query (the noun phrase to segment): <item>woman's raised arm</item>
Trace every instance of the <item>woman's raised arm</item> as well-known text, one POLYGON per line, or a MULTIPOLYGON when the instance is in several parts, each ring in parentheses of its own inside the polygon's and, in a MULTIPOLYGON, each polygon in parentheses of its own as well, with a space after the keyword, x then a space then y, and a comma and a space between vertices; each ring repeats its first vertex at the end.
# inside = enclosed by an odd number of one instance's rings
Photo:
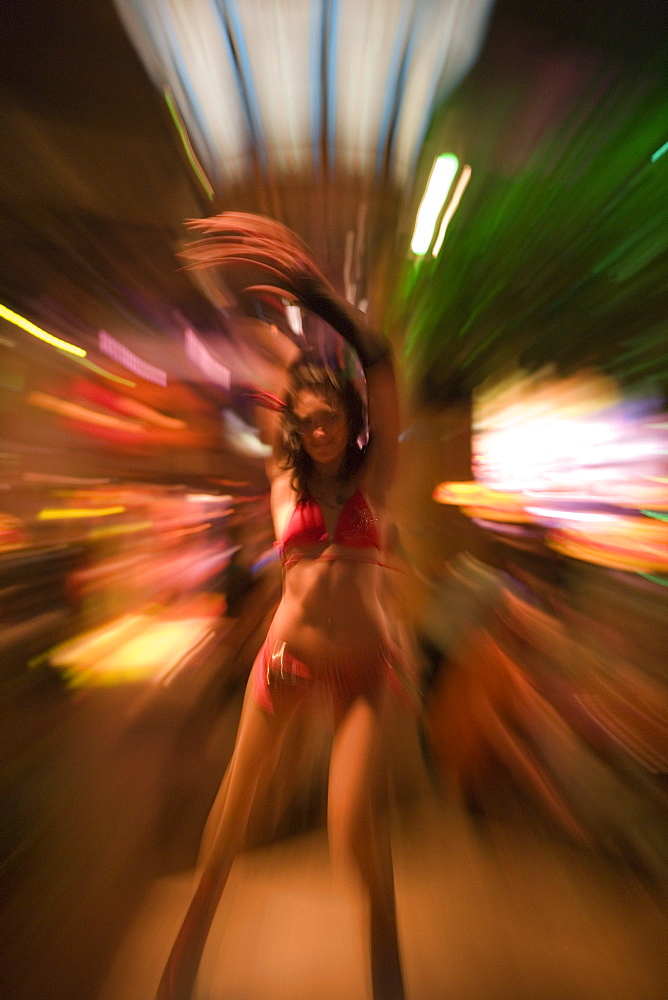
POLYGON ((206 235, 192 244, 180 255, 188 259, 190 268, 222 267, 230 276, 235 272, 248 290, 269 291, 297 300, 307 309, 322 318, 348 342, 358 355, 363 368, 367 384, 370 436, 366 474, 369 490, 381 499, 392 479, 395 467, 399 426, 397 389, 389 341, 367 323, 366 317, 338 294, 314 262, 308 247, 296 234, 275 220, 248 213, 226 212, 212 218, 193 220, 188 224, 206 235), (259 272, 267 280, 267 284, 251 284, 247 276, 259 272))

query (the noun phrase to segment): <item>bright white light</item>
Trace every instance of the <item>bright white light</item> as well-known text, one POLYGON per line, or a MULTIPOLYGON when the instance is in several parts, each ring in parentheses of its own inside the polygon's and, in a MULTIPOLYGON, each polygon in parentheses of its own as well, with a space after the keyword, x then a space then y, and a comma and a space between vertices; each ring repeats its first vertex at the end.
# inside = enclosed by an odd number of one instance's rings
POLYGON ((445 235, 448 226, 461 200, 461 198, 469 182, 471 175, 471 167, 467 164, 463 169, 452 196, 443 216, 436 241, 432 250, 432 256, 436 257, 440 251, 445 235))
POLYGON ((196 503, 203 503, 226 504, 232 501, 232 495, 204 494, 190 494, 185 497, 187 502, 196 503))
POLYGON ((400 184, 410 183, 434 108, 451 92, 474 63, 483 41, 493 0, 342 0, 329 4, 310 0, 121 0, 114 0, 119 16, 158 90, 168 87, 193 148, 214 187, 252 176, 258 160, 279 174, 306 173, 312 165, 319 169, 322 135, 325 131, 328 160, 341 171, 363 176, 381 171, 400 184))
POLYGON ((526 506, 526 511, 540 519, 550 518, 561 521, 585 522, 590 523, 611 524, 619 521, 619 517, 616 515, 605 513, 585 511, 568 511, 561 509, 553 509, 545 507, 540 507, 526 506))
POLYGON ((549 371, 538 373, 517 373, 515 378, 480 391, 474 404, 473 460, 475 478, 491 489, 529 494, 536 498, 547 495, 586 498, 604 498, 613 504, 639 490, 646 490, 647 477, 656 476, 665 466, 666 432, 657 421, 654 401, 624 400, 617 385, 600 374, 584 371, 568 378, 559 378, 549 371))
POLYGON ((285 307, 286 318, 287 318, 290 328, 295 335, 302 335, 303 331, 302 326, 302 320, 301 311, 299 306, 291 303, 288 303, 285 307))
POLYGON ((434 162, 417 214, 415 228, 411 244, 411 251, 418 256, 426 254, 430 245, 437 220, 458 169, 459 163, 458 158, 453 154, 441 154, 434 162))

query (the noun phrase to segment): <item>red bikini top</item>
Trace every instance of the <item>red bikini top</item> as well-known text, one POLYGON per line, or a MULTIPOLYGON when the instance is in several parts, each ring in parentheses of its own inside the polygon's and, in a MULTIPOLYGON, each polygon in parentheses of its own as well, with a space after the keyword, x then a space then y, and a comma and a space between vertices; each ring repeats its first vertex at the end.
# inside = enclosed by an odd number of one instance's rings
POLYGON ((333 538, 328 533, 320 506, 312 495, 297 503, 288 522, 279 546, 283 553, 289 547, 329 541, 351 548, 381 548, 375 517, 361 492, 358 488, 348 499, 340 511, 333 538))

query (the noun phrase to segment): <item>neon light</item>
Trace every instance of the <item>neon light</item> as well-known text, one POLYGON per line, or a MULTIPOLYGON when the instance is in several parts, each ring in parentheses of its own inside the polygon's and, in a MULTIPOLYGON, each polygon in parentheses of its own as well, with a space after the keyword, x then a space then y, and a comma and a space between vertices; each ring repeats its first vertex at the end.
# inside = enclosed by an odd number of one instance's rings
POLYGON ((83 349, 54 336, 0 303, 0 316, 10 322, 39 339, 53 346, 79 357, 86 357, 87 352, 83 349))
POLYGON ((444 213, 436 241, 432 250, 432 256, 436 257, 440 251, 445 235, 448 226, 461 200, 461 198, 469 182, 471 175, 471 167, 467 164, 463 169, 454 191, 451 199, 444 213))
POLYGON ((92 371, 112 381, 126 386, 130 388, 136 388, 136 382, 114 374, 104 369, 87 359, 85 360, 81 359, 80 363, 92 371))
POLYGON ((668 150, 668 142, 666 142, 651 156, 650 160, 653 164, 664 155, 668 150))
POLYGON ((123 506, 111 506, 113 507, 81 509, 77 508, 43 509, 38 513, 38 520, 50 520, 71 519, 91 517, 102 517, 122 513, 127 509, 123 506))
POLYGON ((229 369, 215 358, 190 328, 185 330, 185 349, 189 360, 213 382, 221 385, 224 389, 229 389, 231 385, 231 373, 229 369))
POLYGON ((212 199, 214 194, 214 190, 207 177, 195 154, 184 124, 178 111, 169 88, 164 88, 164 95, 170 114, 181 139, 187 157, 196 176, 209 198, 212 199))
POLYGON ((167 385, 167 376, 166 372, 140 358, 118 340, 103 330, 99 332, 98 339, 99 348, 102 353, 111 358, 130 371, 147 381, 163 386, 167 385))
POLYGON ((458 158, 453 154, 441 154, 434 162, 417 214, 415 228, 411 244, 411 251, 418 256, 426 254, 432 239, 435 225, 459 166, 458 158))

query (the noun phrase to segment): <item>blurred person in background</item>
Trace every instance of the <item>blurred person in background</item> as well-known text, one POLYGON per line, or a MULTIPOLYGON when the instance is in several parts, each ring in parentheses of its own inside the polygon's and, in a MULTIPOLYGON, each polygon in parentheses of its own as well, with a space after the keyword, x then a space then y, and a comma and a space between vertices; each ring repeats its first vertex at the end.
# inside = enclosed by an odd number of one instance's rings
POLYGON ((196 891, 170 955, 158 989, 157 1000, 184 1000, 191 996, 208 933, 235 856, 243 847, 250 814, 278 759, 283 741, 298 713, 318 713, 333 726, 328 789, 328 835, 333 861, 351 865, 362 887, 368 916, 371 977, 374 1000, 402 1000, 404 993, 397 937, 394 885, 389 834, 377 811, 386 725, 392 700, 404 692, 400 659, 383 603, 386 545, 390 528, 384 505, 394 472, 398 431, 398 398, 390 351, 385 339, 370 329, 363 315, 340 298, 315 266, 305 245, 285 227, 268 219, 236 212, 198 223, 211 234, 186 252, 196 267, 256 265, 271 275, 272 285, 332 326, 357 353, 366 380, 367 407, 351 378, 325 364, 316 353, 306 352, 291 365, 287 396, 278 411, 267 470, 271 485, 271 511, 284 569, 282 597, 251 672, 232 758, 204 830, 196 891))

